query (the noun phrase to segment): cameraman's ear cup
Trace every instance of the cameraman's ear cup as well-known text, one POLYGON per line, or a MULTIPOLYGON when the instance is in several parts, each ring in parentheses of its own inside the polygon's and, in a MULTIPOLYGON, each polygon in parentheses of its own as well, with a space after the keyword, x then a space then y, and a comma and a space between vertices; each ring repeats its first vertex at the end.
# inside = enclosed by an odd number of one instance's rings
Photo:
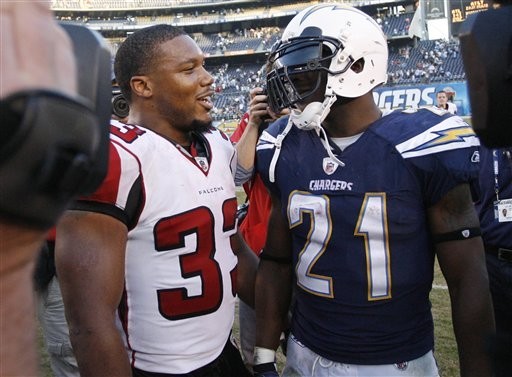
POLYGON ((512 87, 512 4, 500 8, 472 14, 463 23, 459 37, 461 46, 461 51, 467 78, 472 114, 472 126, 484 145, 488 147, 512 147, 512 113, 511 109, 512 87))
POLYGON ((86 180, 79 190, 79 194, 87 194, 92 192, 99 186, 106 174, 108 166, 109 127, 112 112, 111 103, 111 79, 112 75, 111 54, 102 36, 97 32, 83 26, 62 23, 60 24, 68 34, 72 41, 77 65, 78 79, 78 91, 81 96, 89 100, 97 117, 100 136, 100 141, 86 180))
POLYGON ((122 94, 118 90, 116 94, 113 90, 112 103, 112 113, 116 116, 121 119, 126 118, 129 114, 129 107, 128 103, 122 94))

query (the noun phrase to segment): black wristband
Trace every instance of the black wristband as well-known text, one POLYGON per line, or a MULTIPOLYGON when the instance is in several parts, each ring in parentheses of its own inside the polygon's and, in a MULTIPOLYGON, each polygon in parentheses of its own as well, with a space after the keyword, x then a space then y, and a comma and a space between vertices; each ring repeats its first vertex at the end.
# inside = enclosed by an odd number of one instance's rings
POLYGON ((276 263, 283 264, 288 264, 292 263, 292 258, 290 257, 277 257, 270 255, 263 250, 263 251, 259 256, 261 260, 271 261, 276 263))
POLYGON ((277 371, 276 364, 277 363, 272 362, 268 362, 270 363, 257 364, 253 366, 253 371, 257 373, 261 373, 277 371))
POLYGON ((481 229, 478 227, 472 227, 470 228, 462 228, 455 231, 439 234, 433 235, 433 239, 434 243, 439 243, 451 241, 455 241, 468 239, 480 236, 481 234, 481 229))

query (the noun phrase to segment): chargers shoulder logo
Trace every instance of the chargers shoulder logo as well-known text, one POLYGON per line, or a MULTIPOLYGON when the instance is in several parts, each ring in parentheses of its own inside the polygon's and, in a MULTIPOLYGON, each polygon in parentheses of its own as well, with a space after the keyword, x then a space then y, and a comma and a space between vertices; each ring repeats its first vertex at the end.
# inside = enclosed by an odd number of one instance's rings
POLYGON ((456 117, 451 117, 437 124, 423 132, 397 145, 396 148, 404 158, 408 158, 436 153, 449 150, 466 148, 481 145, 473 129, 460 118, 456 117))

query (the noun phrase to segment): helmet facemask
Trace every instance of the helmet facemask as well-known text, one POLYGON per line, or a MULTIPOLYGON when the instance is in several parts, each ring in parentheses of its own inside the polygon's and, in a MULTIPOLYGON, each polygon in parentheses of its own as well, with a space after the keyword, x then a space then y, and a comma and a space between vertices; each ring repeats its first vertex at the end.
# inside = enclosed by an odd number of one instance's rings
POLYGON ((267 86, 270 106, 274 112, 280 112, 283 108, 293 107, 307 100, 314 94, 319 95, 319 90, 324 90, 317 101, 323 102, 325 94, 326 76, 340 74, 348 70, 353 61, 347 58, 347 63, 342 69, 335 72, 330 69, 332 59, 343 49, 342 43, 334 38, 322 36, 320 28, 307 27, 299 37, 291 38, 287 41, 280 42, 271 53, 269 60, 272 68, 267 75, 267 86))

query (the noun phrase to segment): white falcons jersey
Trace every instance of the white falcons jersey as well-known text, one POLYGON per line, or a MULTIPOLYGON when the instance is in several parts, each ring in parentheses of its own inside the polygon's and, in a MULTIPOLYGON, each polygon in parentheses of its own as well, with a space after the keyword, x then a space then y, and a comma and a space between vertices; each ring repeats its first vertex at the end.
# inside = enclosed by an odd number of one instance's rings
POLYGON ((236 164, 236 153, 227 137, 215 128, 202 134, 208 157, 195 158, 184 150, 150 130, 113 121, 111 128, 111 148, 108 177, 96 193, 85 199, 93 205, 108 203, 114 205, 111 214, 127 224, 129 230, 126 254, 125 291, 118 313, 119 323, 132 366, 145 371, 173 374, 186 373, 206 365, 219 356, 229 336, 234 319, 236 263, 237 259, 230 246, 230 237, 236 230, 235 216, 237 205, 233 175, 236 164))

